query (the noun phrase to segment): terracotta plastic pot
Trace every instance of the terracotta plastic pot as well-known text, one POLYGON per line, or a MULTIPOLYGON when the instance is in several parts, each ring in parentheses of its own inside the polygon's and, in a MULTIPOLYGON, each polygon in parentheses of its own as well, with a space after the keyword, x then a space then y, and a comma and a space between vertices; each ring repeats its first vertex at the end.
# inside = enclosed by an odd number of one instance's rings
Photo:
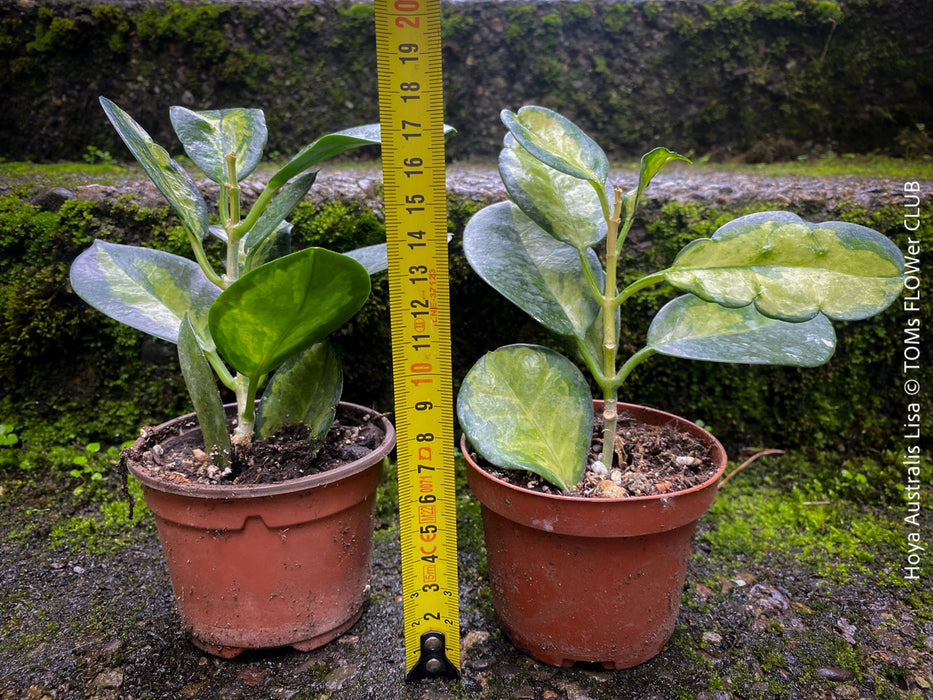
MULTIPOLYGON (((395 444, 395 428, 384 418, 380 419, 386 437, 377 449, 363 458, 330 471, 280 483, 241 486, 181 483, 155 479, 137 465, 127 464, 131 473, 142 483, 145 500, 155 516, 177 606, 186 633, 193 643, 207 652, 229 659, 248 649, 290 646, 305 651, 325 644, 349 629, 360 616, 367 594, 371 563, 375 493, 382 476, 382 461, 395 444)), ((369 413, 368 409, 348 403, 339 404, 343 415, 369 413)), ((158 427, 189 426, 194 418, 192 413, 158 427)))
POLYGON ((619 403, 619 409, 650 425, 670 424, 703 440, 718 468, 714 476, 697 487, 665 495, 616 499, 569 497, 542 494, 508 484, 484 471, 471 458, 465 436, 460 445, 468 464, 468 483, 482 506, 490 584, 496 615, 503 630, 519 649, 548 664, 567 667, 577 662, 601 663, 605 668, 627 668, 643 662, 659 653, 674 631, 697 519, 711 506, 727 457, 721 444, 710 433, 675 415, 640 406, 619 403))

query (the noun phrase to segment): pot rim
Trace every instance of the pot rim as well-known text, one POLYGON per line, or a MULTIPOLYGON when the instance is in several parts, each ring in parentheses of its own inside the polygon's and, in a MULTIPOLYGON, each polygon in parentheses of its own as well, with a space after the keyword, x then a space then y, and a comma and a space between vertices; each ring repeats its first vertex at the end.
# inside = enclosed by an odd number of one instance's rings
MULTIPOLYGON (((257 498, 290 493, 328 485, 359 473, 382 461, 395 446, 396 438, 395 428, 387 418, 370 408, 348 402, 340 401, 338 406, 353 413, 368 413, 377 416, 385 433, 383 441, 371 452, 363 457, 333 469, 303 477, 280 482, 259 484, 209 484, 180 481, 168 481, 154 477, 149 472, 126 460, 128 471, 146 486, 161 492, 201 498, 224 500, 257 498)), ((182 424, 193 419, 197 430, 196 414, 192 412, 172 419, 151 429, 156 431, 175 422, 182 424)), ((146 449, 147 439, 145 435, 136 440, 130 449, 146 449)))
MULTIPOLYGON (((635 412, 644 411, 652 413, 663 419, 664 424, 673 422, 690 424, 707 440, 714 453, 721 453, 720 465, 714 475, 704 482, 686 489, 666 493, 643 496, 633 496, 614 498, 574 496, 559 494, 548 494, 517 486, 490 473, 472 459, 468 453, 469 444, 466 434, 462 432, 460 444, 461 451, 467 463, 485 478, 504 488, 524 495, 537 497, 558 503, 589 503, 597 505, 605 505, 619 503, 647 503, 669 499, 698 492, 708 488, 719 481, 723 474, 727 465, 727 457, 724 449, 716 437, 711 433, 685 418, 662 410, 638 404, 618 402, 618 408, 635 409, 635 412)), ((599 399, 594 399, 594 406, 601 407, 604 402, 599 399)))

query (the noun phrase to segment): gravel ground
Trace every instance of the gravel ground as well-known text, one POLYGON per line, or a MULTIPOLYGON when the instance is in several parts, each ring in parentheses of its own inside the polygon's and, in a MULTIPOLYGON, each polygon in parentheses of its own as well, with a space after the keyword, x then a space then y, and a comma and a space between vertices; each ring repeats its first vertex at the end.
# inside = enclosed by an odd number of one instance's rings
MULTIPOLYGON (((0 697, 4 700, 190 698, 209 700, 366 699, 460 700, 466 698, 517 700, 746 700, 752 698, 933 698, 933 611, 911 610, 909 588, 877 585, 856 575, 842 585, 791 559, 768 555, 761 560, 722 561, 713 556, 705 534, 735 517, 722 493, 723 506, 702 519, 675 635, 660 656, 634 669, 610 672, 595 668, 560 669, 544 666, 517 652, 496 628, 483 571, 478 512, 463 496, 459 517, 463 675, 461 681, 431 680, 405 684, 397 528, 390 508, 379 507, 371 596, 361 620, 342 638, 308 654, 289 650, 250 652, 232 661, 215 659, 199 651, 181 635, 154 526, 148 513, 132 530, 100 528, 75 536, 52 536, 58 525, 93 511, 93 506, 74 507, 65 473, 23 480, 17 473, 0 473, 0 697)), ((391 497, 394 476, 387 473, 381 498, 391 497)))

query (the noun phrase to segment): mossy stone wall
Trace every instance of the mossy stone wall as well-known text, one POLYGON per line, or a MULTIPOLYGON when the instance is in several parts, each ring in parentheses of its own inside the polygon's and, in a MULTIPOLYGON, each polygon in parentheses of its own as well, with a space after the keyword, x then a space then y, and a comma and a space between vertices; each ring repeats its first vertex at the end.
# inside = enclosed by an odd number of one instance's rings
MULTIPOLYGON (((173 346, 124 327, 85 305, 68 287, 68 268, 74 257, 96 237, 188 253, 183 230, 167 209, 140 209, 130 202, 69 200, 57 211, 45 211, 13 195, 0 198, 0 423, 12 424, 29 444, 60 444, 74 440, 100 440, 111 445, 134 436, 141 425, 160 421, 189 410, 173 346)), ((623 388, 623 399, 663 408, 703 422, 724 441, 733 457, 741 448, 759 446, 806 451, 837 469, 850 457, 877 464, 897 463, 897 444, 905 408, 899 380, 903 358, 904 314, 897 303, 879 316, 859 323, 837 323, 838 347, 835 357, 824 367, 808 369, 722 365, 656 357, 639 367, 623 388)), ((513 342, 555 343, 529 318, 482 282, 465 263, 460 242, 464 224, 482 203, 450 200, 448 207, 452 239, 450 273, 454 384, 485 351, 513 342)), ((372 296, 359 315, 334 337, 347 369, 344 398, 392 412, 392 391, 387 279, 384 273, 375 277, 372 296)), ((685 242, 712 233, 719 225, 750 210, 691 203, 650 204, 640 217, 647 245, 637 246, 624 260, 626 279, 633 280, 671 260, 685 242)), ((379 216, 357 201, 324 204, 302 203, 294 216, 296 245, 323 245, 343 251, 385 239, 379 216)), ((664 286, 629 300, 621 346, 629 353, 642 346, 649 319, 674 293, 664 286)), ((879 229, 906 250, 903 210, 895 205, 871 212, 840 203, 830 216, 879 229)), ((923 398, 924 431, 932 430, 933 402, 923 398)), ((933 277, 930 256, 924 256, 919 278, 933 277)), ((933 316, 929 294, 922 299, 924 318, 933 316)), ((921 217, 933 218, 933 204, 925 202, 921 217)), ((756 209, 778 208, 779 204, 763 202, 756 209)))
MULTIPOLYGON (((754 0, 578 0, 492 2, 478 1, 443 3, 446 120, 461 131, 448 147, 452 157, 495 155, 500 145, 499 110, 536 102, 567 114, 617 157, 637 155, 658 144, 699 155, 739 155, 768 160, 823 150, 917 155, 930 149, 931 138, 918 124, 933 125, 933 59, 927 30, 933 25, 933 3, 929 0, 754 0)), ((199 109, 245 105, 266 110, 274 151, 289 153, 326 131, 378 119, 373 5, 365 3, 276 0, 179 1, 131 0, 0 0, 0 91, 4 96, 0 133, 0 156, 8 160, 79 159, 92 146, 121 158, 123 154, 96 101, 103 94, 129 109, 160 143, 171 143, 165 115, 173 103, 199 109)))

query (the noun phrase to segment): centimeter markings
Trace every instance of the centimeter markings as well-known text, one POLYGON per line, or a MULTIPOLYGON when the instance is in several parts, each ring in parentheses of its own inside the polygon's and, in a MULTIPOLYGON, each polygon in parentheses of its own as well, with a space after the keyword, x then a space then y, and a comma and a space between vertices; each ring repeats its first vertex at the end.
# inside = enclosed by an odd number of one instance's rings
POLYGON ((450 327, 440 27, 440 0, 375 0, 379 94, 385 198, 396 418, 406 666, 408 680, 437 675, 459 676, 460 661, 452 382, 450 363, 450 327))

